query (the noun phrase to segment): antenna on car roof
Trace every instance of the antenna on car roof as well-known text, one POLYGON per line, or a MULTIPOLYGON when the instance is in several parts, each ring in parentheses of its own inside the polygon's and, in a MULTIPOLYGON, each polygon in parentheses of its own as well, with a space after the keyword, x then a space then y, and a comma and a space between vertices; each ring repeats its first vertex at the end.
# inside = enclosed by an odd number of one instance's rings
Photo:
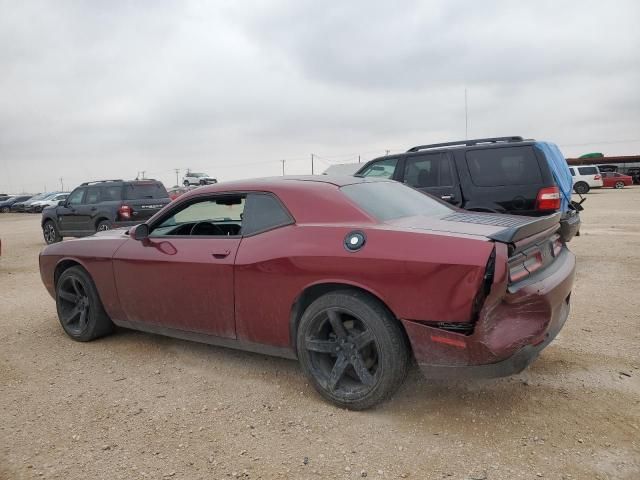
POLYGON ((408 153, 422 150, 445 147, 464 146, 473 146, 482 144, 501 143, 509 143, 522 142, 524 137, 518 136, 510 136, 508 137, 495 137, 479 139, 466 140, 451 142, 433 144, 414 146, 407 151, 408 153))

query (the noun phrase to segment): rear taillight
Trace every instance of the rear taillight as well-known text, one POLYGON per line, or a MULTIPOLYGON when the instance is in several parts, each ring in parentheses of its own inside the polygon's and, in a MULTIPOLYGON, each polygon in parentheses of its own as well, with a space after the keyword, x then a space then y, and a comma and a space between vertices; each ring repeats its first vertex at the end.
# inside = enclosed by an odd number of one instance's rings
POLYGON ((558 187, 554 186, 540 189, 537 196, 536 203, 536 210, 556 210, 560 209, 560 193, 558 187))
POLYGON ((128 220, 131 218, 132 210, 130 206, 126 205, 122 205, 119 209, 118 211, 118 215, 121 220, 128 220))
POLYGON ((594 180, 599 180, 601 179, 601 175, 594 175, 594 180))

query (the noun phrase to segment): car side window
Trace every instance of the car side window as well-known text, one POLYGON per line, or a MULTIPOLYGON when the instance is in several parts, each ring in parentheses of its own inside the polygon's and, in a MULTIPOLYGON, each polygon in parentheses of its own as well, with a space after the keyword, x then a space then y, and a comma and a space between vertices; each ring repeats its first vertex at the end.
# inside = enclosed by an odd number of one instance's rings
POLYGON ((407 158, 405 164, 405 171, 404 182, 410 186, 417 188, 453 186, 450 161, 446 154, 442 153, 407 158))
POLYGON ((258 233, 294 223, 294 221, 292 217, 280 201, 274 195, 266 193, 250 193, 247 198, 247 206, 245 211, 244 222, 242 233, 244 236, 258 233))
POLYGON ((86 188, 80 188, 72 192, 68 198, 68 202, 66 202, 70 205, 81 205, 85 194, 86 188))
POLYGON ((571 176, 575 176, 575 172, 573 168, 569 168, 569 170, 571 174, 571 176))
POLYGON ((105 186, 101 188, 101 197, 102 201, 116 201, 121 200, 122 194, 122 186, 105 186))
POLYGON ((597 168, 595 167, 578 167, 578 172, 582 175, 594 175, 599 173, 597 168))
POLYGON ((87 191, 86 198, 84 203, 87 204, 91 205, 99 203, 100 199, 100 188, 98 187, 91 187, 87 189, 87 191))
POLYGON ((359 175, 363 177, 391 178, 392 178, 398 161, 398 158, 391 158, 389 159, 385 159, 372 163, 363 170, 359 175))
POLYGON ((167 218, 163 219, 159 225, 154 226, 150 234, 151 237, 177 236, 235 236, 240 235, 242 229, 245 206, 245 195, 220 195, 215 197, 208 197, 204 199, 196 199, 180 206, 177 210, 172 211, 167 218))

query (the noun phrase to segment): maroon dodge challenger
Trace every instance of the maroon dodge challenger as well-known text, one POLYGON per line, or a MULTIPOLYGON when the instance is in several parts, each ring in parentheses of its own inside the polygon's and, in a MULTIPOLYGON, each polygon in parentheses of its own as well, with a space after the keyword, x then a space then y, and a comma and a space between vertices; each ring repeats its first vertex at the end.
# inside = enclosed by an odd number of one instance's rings
POLYGON ((88 341, 112 332, 114 325, 208 343, 298 359, 305 374, 322 396, 341 406, 353 409, 369 408, 390 396, 401 385, 413 356, 427 378, 496 377, 520 372, 553 340, 567 319, 576 259, 559 237, 559 215, 535 218, 463 211, 394 181, 345 177, 321 177, 317 176, 251 180, 217 184, 185 193, 146 222, 128 230, 115 230, 47 246, 40 255, 41 277, 56 303, 61 326, 73 340, 88 341))

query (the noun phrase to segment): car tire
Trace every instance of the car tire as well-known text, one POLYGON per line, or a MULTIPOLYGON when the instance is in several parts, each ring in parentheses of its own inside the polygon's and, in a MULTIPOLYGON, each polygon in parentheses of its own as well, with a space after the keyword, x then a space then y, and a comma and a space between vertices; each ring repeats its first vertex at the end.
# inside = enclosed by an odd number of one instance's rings
POLYGON ((573 188, 576 193, 580 194, 584 194, 588 193, 590 189, 589 185, 585 182, 579 182, 575 184, 573 188))
POLYGON ((183 184, 185 187, 189 187, 190 186, 190 182, 186 180, 183 183, 183 184))
POLYGON ((625 184, 623 183, 625 182, 619 181, 615 183, 614 188, 616 189, 620 189, 624 188, 625 184))
POLYGON ((74 340, 85 342, 107 335, 113 331, 114 325, 105 311, 94 283, 86 270, 78 265, 65 270, 56 281, 56 304, 59 320, 66 334, 74 340))
POLYGON ((43 236, 46 244, 48 245, 62 241, 63 237, 60 234, 55 224, 52 220, 46 220, 42 227, 43 231, 43 236))
POLYGON ((101 220, 96 226, 96 232, 111 230, 111 223, 107 220, 101 220))
POLYGON ((354 410, 363 410, 374 406, 387 399, 399 388, 406 376, 410 357, 404 333, 399 323, 388 310, 376 299, 365 293, 353 290, 338 290, 324 295, 316 300, 305 310, 300 321, 296 340, 298 357, 303 371, 320 395, 338 406, 354 410))
POLYGON ((2 207, 2 209, 0 211, 3 213, 9 213, 10 211, 10 207, 2 207))

